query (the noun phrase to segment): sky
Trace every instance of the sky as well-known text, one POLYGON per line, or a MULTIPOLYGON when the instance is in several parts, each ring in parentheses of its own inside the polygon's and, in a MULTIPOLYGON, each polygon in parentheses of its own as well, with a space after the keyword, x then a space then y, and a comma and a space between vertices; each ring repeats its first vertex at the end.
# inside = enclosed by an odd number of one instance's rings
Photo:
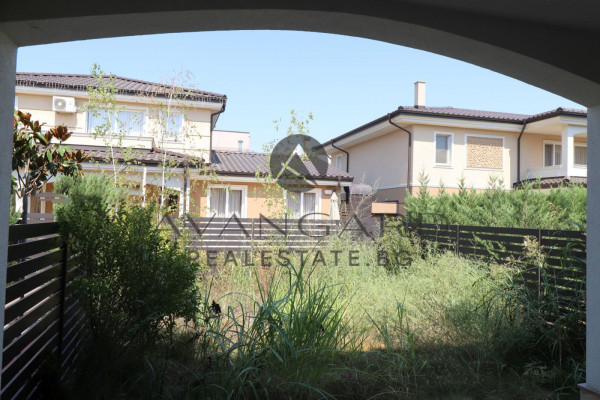
POLYGON ((283 130, 276 131, 274 121, 281 120, 280 127, 287 128, 291 110, 306 118, 310 112, 314 118, 309 125, 309 134, 322 143, 392 111, 402 105, 414 105, 414 81, 427 81, 426 105, 532 114, 560 107, 585 108, 576 103, 519 81, 477 66, 428 52, 372 40, 338 35, 287 31, 228 31, 167 34, 80 41, 20 48, 18 54, 17 71, 24 72, 89 73, 92 63, 98 63, 106 73, 154 82, 165 82, 182 71, 190 77, 186 83, 198 89, 224 94, 228 97, 226 112, 220 116, 216 129, 250 131, 251 150, 261 151, 263 144, 283 136, 283 130))

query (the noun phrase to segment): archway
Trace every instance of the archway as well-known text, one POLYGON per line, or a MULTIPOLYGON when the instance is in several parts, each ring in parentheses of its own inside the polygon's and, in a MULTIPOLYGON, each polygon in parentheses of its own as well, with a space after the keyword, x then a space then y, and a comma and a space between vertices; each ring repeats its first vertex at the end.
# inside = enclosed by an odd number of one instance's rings
MULTIPOLYGON (((554 1, 541 7, 536 1, 509 0, 498 4, 461 0, 449 4, 442 0, 401 1, 389 0, 335 2, 331 1, 289 1, 284 4, 275 0, 251 1, 233 1, 215 6, 212 2, 177 0, 167 2, 134 0, 126 3, 94 3, 48 2, 32 0, 25 11, 16 4, 4 4, 0 10, 0 124, 9 132, 14 94, 14 78, 17 48, 21 46, 84 39, 155 33, 239 29, 273 29, 300 30, 342 34, 369 38, 426 50, 472 63, 521 80, 588 106, 588 124, 590 155, 600 152, 600 64, 596 62, 600 39, 600 4, 587 4, 579 8, 571 4, 554 1)), ((588 207, 588 287, 600 288, 600 214, 595 207, 588 207)), ((10 135, 0 137, 1 174, 0 179, 0 237, 7 244, 8 198, 10 171, 10 135)), ((590 387, 600 391, 600 340, 587 340, 587 382, 590 387)), ((600 291, 588 290, 587 338, 600 338, 600 291)), ((588 205, 595 205, 600 199, 600 157, 589 157, 588 205)), ((5 287, 6 267, 6 244, 0 247, 0 281, 5 287)), ((0 291, 0 307, 4 305, 4 287, 0 291)))

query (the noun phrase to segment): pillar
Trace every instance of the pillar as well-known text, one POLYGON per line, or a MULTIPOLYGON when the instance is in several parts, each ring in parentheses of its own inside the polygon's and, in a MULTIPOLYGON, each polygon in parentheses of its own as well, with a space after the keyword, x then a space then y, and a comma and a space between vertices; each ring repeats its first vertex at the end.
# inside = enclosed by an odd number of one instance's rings
MULTIPOLYGON (((12 134, 15 87, 16 61, 17 47, 0 31, 0 326, 4 327, 4 316, 6 285, 8 234, 11 178, 12 172, 12 134)), ((0 349, 3 349, 3 335, 0 335, 0 349)), ((0 350, 0 365, 2 365, 2 355, 0 350)))

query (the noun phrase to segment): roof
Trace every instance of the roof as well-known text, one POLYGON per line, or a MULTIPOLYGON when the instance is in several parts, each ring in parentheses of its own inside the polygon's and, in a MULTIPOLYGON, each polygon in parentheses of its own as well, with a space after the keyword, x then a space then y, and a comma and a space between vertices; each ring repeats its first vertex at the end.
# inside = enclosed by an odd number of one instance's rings
MULTIPOLYGON (((226 151, 212 150, 212 162, 211 166, 217 174, 224 175, 234 175, 255 176, 256 172, 263 173, 267 173, 269 169, 266 153, 226 151)), ((312 163, 305 163, 306 167, 310 174, 309 178, 314 179, 335 180, 339 179, 343 181, 352 181, 353 177, 346 172, 338 169, 329 163, 326 175, 320 175, 312 163)))
POLYGON ((395 117, 401 115, 424 115, 432 117, 449 118, 495 122, 519 124, 529 123, 562 115, 581 117, 587 117, 587 111, 560 107, 556 109, 532 115, 489 111, 468 109, 449 107, 428 107, 400 106, 398 109, 352 130, 323 143, 324 146, 330 145, 334 142, 350 136, 368 128, 386 121, 391 117, 395 117))
MULTIPOLYGON (((129 161, 145 165, 157 165, 163 162, 166 155, 166 161, 176 166, 193 165, 201 165, 204 161, 200 158, 171 151, 154 148, 153 149, 135 148, 127 149, 128 154, 124 154, 121 148, 113 148, 114 157, 120 162, 129 161)), ((112 158, 108 147, 104 146, 82 145, 70 145, 75 150, 81 150, 93 160, 101 162, 112 158)))
MULTIPOLYGON (((96 87, 98 83, 97 79, 90 75, 57 73, 28 73, 18 72, 16 75, 16 82, 17 86, 26 86, 44 88, 62 89, 82 91, 87 91, 88 87, 96 87)), ((110 77, 114 78, 114 86, 118 94, 167 97, 172 89, 170 85, 150 82, 134 79, 111 75, 107 75, 103 80, 107 83, 110 77)), ((174 87, 179 97, 188 100, 194 100, 218 103, 225 103, 227 98, 225 95, 188 88, 174 87)))
POLYGON ((567 177, 563 176, 561 177, 554 177, 535 179, 536 178, 531 179, 523 180, 514 184, 516 188, 520 187, 527 183, 535 184, 539 181, 540 188, 543 188, 558 187, 558 186, 571 183, 572 184, 580 184, 587 187, 587 177, 567 177))

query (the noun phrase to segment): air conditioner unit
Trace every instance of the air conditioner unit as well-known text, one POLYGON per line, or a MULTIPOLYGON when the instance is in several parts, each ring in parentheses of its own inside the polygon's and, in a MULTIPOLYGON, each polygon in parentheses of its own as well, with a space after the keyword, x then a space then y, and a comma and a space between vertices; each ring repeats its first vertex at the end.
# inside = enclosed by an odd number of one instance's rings
POLYGON ((52 107, 53 111, 67 113, 72 113, 76 112, 75 98, 71 97, 53 96, 53 100, 52 107))

